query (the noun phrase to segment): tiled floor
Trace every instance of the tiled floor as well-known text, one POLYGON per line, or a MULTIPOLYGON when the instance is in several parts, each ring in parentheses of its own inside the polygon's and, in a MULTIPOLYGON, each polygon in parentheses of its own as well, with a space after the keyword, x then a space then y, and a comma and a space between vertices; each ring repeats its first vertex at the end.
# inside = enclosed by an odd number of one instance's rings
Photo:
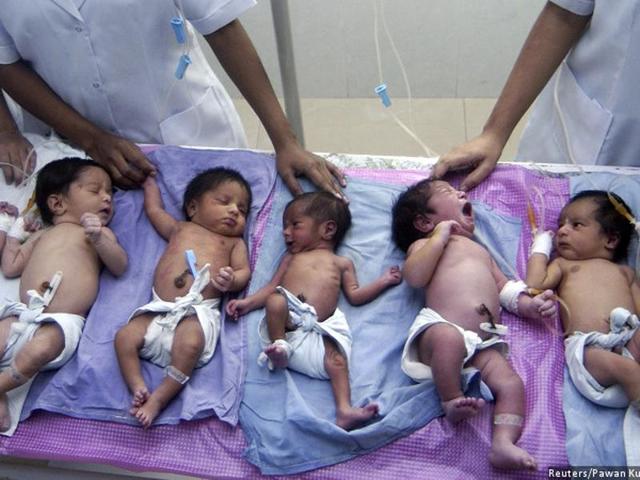
MULTIPOLYGON (((388 113, 379 99, 301 99, 304 134, 307 149, 316 152, 345 153, 414 156, 426 156, 422 147, 403 130, 388 113)), ((479 134, 495 102, 494 98, 427 99, 421 98, 411 100, 395 100, 390 108, 403 123, 410 127, 427 147, 439 154, 443 154, 453 147, 479 134)), ((272 146, 264 129, 246 102, 241 99, 234 101, 245 126, 250 148, 271 150, 272 146)), ((516 128, 502 155, 502 160, 512 160, 515 154, 517 143, 526 120, 526 116, 516 128)))

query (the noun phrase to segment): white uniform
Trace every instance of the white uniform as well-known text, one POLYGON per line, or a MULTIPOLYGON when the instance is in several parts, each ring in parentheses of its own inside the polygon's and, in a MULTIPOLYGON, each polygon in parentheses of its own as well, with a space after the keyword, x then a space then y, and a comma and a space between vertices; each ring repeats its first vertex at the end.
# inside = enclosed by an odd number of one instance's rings
MULTIPOLYGON (((193 61, 182 80, 176 80, 174 73, 184 47, 177 42, 169 21, 177 14, 173 0, 82 0, 3 0, 0 10, 0 63, 7 64, 24 59, 61 98, 89 120, 102 128, 135 142, 148 143, 202 145, 220 147, 246 147, 246 139, 241 122, 231 100, 210 67, 193 34, 189 54, 193 61)), ((224 26, 255 4, 255 0, 180 0, 184 15, 200 33, 209 34, 224 26)))
POLYGON ((607 1, 601 0, 551 0, 557 5, 579 15, 592 15, 591 23, 537 100, 523 134, 516 159, 526 161, 561 163, 571 163, 567 151, 564 133, 554 103, 553 94, 557 79, 559 105, 568 130, 568 134, 576 163, 584 164, 639 166, 640 136, 640 98, 636 90, 640 76, 640 0, 607 1))

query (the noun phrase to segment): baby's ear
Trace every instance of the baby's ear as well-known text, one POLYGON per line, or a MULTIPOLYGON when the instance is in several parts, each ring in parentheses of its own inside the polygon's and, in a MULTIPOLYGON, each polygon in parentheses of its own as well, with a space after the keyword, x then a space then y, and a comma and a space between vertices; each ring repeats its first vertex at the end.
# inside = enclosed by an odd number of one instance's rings
POLYGON ((59 216, 63 215, 66 211, 66 203, 63 194, 59 193, 55 194, 50 194, 47 198, 47 205, 50 211, 52 212, 53 216, 59 216))
POLYGON ((188 220, 192 219, 195 214, 196 214, 197 210, 197 203, 195 200, 191 200, 186 206, 186 208, 185 208, 188 220))
POLYGON ((620 237, 618 233, 612 233, 607 235, 607 239, 605 244, 605 248, 609 250, 614 251, 617 247, 620 241, 620 237))
POLYGON ((329 220, 322 223, 320 227, 320 232, 323 240, 332 240, 335 235, 337 230, 337 226, 336 222, 332 220, 329 220))
POLYGON ((433 230, 435 226, 432 220, 427 216, 422 214, 418 214, 415 218, 413 222, 413 226, 419 231, 425 233, 429 233, 433 230))

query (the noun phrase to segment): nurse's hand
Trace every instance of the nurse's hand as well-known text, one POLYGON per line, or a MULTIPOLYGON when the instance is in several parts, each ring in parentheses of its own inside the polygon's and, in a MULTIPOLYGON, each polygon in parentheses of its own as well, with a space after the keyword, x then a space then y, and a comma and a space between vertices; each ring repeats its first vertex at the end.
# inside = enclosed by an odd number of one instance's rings
POLYGON ((120 187, 126 189, 139 188, 148 175, 155 175, 156 170, 137 145, 127 139, 102 131, 94 135, 90 144, 85 149, 86 153, 94 160, 104 166, 109 172, 115 184, 120 187))
POLYGON ((431 177, 435 179, 441 178, 449 172, 468 169, 473 169, 463 180, 460 186, 460 190, 467 191, 472 189, 484 180, 494 169, 502 152, 504 146, 504 142, 500 141, 497 137, 489 133, 484 133, 469 141, 454 148, 444 155, 439 158, 432 171, 431 177))
POLYGON ((325 159, 321 157, 303 149, 298 143, 292 142, 286 146, 276 150, 276 163, 277 169, 283 180, 291 192, 295 195, 303 193, 302 188, 296 178, 302 175, 306 177, 320 189, 329 192, 342 199, 347 201, 346 196, 342 193, 342 188, 346 187, 346 180, 344 175, 340 169, 325 159))
POLYGON ((0 166, 7 184, 20 184, 24 178, 33 173, 36 163, 36 154, 34 150, 29 158, 29 154, 32 150, 32 144, 18 131, 9 131, 0 133, 0 166), (28 157, 28 164, 26 163, 28 157))

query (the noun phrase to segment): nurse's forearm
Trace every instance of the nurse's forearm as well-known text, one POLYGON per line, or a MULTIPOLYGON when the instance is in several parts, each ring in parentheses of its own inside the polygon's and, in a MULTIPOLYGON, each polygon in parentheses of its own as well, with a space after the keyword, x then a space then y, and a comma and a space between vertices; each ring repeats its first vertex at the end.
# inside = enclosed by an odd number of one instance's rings
POLYGON ((235 20, 228 25, 205 37, 226 72, 256 113, 269 136, 276 150, 297 139, 280 105, 260 59, 249 37, 239 21, 235 20))
POLYGON ((567 54, 580 37, 589 21, 590 16, 579 16, 548 2, 543 9, 531 30, 514 65, 505 85, 484 127, 483 132, 492 134, 505 144, 518 122, 544 87, 567 54))
POLYGON ((0 134, 7 133, 18 133, 19 130, 11 113, 3 95, 0 90, 0 134))
POLYGON ((12 64, 0 65, 0 87, 24 108, 84 150, 88 150, 100 129, 91 123, 63 101, 35 72, 21 62, 17 62, 12 64))

